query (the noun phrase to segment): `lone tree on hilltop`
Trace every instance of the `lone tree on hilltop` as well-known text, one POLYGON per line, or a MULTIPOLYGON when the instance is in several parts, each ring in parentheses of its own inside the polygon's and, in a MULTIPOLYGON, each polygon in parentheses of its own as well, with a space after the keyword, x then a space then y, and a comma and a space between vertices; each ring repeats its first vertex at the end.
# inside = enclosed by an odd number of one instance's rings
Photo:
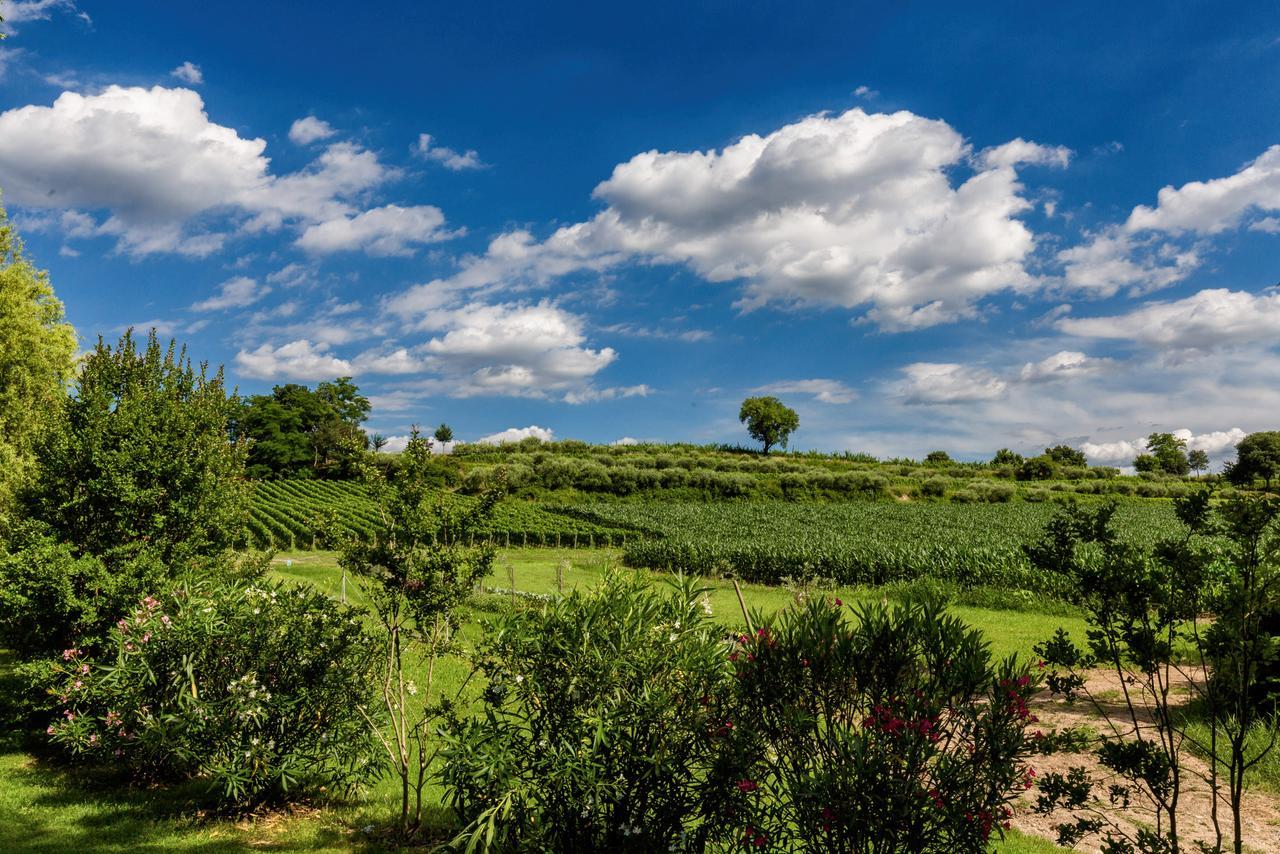
POLYGON ((435 431, 433 435, 434 439, 442 444, 453 441, 454 435, 452 430, 446 423, 442 423, 435 431))
POLYGON ((1154 432, 1146 439, 1147 453, 1134 460, 1135 468, 1141 471, 1156 471, 1179 476, 1186 476, 1191 471, 1186 449, 1186 441, 1177 437, 1170 433, 1154 432), (1142 459, 1149 456, 1150 460, 1142 459))
POLYGON ((763 453, 767 454, 774 445, 786 446, 790 434, 798 428, 799 422, 797 413, 772 396, 746 398, 743 402, 739 414, 739 420, 746 424, 750 436, 763 444, 763 453))

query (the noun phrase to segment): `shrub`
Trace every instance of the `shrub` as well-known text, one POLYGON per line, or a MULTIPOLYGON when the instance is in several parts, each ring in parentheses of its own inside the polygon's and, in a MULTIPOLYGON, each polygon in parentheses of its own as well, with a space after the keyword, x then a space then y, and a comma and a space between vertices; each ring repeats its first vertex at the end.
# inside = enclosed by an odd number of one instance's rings
POLYGON ((107 638, 111 627, 144 593, 157 589, 168 579, 169 570, 147 551, 130 556, 119 553, 106 560, 92 555, 77 556, 72 546, 60 542, 34 526, 26 526, 14 541, 15 550, 0 557, 0 644, 26 659, 50 655, 74 645, 96 651, 107 638))
POLYGON ((77 646, 65 650, 59 668, 62 716, 47 729, 51 740, 74 758, 123 769, 137 780, 203 778, 223 805, 243 807, 319 789, 342 792, 376 775, 375 743, 356 707, 369 704, 372 643, 357 614, 308 586, 270 583, 258 577, 234 582, 194 582, 158 598, 147 597, 111 631, 106 654, 90 659, 77 646))
POLYGON ((942 450, 929 451, 925 458, 925 462, 931 464, 949 464, 951 459, 948 453, 942 450))
POLYGON ((1025 702, 1038 689, 1026 666, 1011 658, 994 664, 982 635, 946 613, 942 603, 928 601, 905 606, 866 605, 853 611, 815 596, 741 639, 735 652, 736 690, 715 731, 725 750, 711 782, 707 820, 724 841, 779 850, 917 852, 985 851, 989 836, 1008 826, 1009 806, 1034 776, 1026 764, 1034 743, 1025 728, 1035 721, 1025 702))
POLYGON ((1026 460, 1017 470, 1016 479, 1021 481, 1038 480, 1047 480, 1053 477, 1056 468, 1052 460, 1042 456, 1026 460))
POLYGON ((931 477, 924 480, 920 485, 919 491, 922 496, 939 498, 945 495, 948 483, 946 479, 939 477, 931 477))
POLYGON ((702 780, 712 762, 712 699, 729 680, 725 645, 708 617, 703 590, 684 578, 672 581, 664 594, 638 576, 610 574, 597 590, 554 599, 540 610, 514 610, 488 631, 480 649, 480 670, 488 679, 480 715, 456 715, 446 724, 443 779, 449 799, 475 839, 485 834, 489 844, 521 850, 598 851, 671 851, 699 822, 702 780))

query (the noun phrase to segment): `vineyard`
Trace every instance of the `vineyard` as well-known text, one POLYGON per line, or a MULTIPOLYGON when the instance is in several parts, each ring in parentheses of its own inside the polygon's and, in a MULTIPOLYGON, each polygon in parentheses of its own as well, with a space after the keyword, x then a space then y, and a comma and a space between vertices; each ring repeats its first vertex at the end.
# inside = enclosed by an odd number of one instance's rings
MULTIPOLYGON (((248 524, 248 546, 291 550, 315 548, 319 529, 332 518, 345 533, 369 537, 377 526, 376 508, 360 483, 314 480, 261 481, 255 485, 248 524)), ((555 546, 589 546, 622 545, 626 539, 638 536, 634 529, 553 513, 528 502, 509 500, 499 504, 493 517, 481 530, 493 542, 504 545, 555 546)), ((441 491, 441 500, 447 504, 464 504, 476 500, 469 497, 441 491)))
MULTIPOLYGON (((1058 506, 1041 504, 969 505, 867 502, 818 504, 777 501, 743 502, 655 502, 597 503, 585 508, 564 508, 559 511, 598 524, 635 528, 651 536, 626 540, 623 560, 631 566, 683 570, 705 575, 730 572, 750 582, 777 583, 786 578, 829 578, 843 584, 879 584, 925 576, 953 581, 965 586, 990 585, 1049 593, 1059 592, 1060 579, 1041 576, 1028 564, 1021 547, 1037 538, 1058 506)), ((1122 504, 1116 517, 1127 540, 1148 546, 1179 531, 1171 506, 1132 502, 1122 504)))

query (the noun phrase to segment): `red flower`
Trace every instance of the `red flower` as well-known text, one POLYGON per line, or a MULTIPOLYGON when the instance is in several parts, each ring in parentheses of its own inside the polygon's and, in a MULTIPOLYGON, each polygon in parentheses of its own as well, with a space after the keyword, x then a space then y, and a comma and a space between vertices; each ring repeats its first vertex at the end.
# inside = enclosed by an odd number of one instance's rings
POLYGON ((737 787, 740 792, 747 793, 755 791, 758 789, 758 785, 754 782, 748 779, 743 779, 737 783, 737 787))

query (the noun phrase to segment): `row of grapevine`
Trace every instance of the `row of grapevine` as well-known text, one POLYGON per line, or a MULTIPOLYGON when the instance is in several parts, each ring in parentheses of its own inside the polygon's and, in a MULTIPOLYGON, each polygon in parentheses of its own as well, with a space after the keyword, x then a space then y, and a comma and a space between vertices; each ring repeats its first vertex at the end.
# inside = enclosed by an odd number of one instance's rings
MULTIPOLYGON (((784 578, 828 577, 844 584, 878 584, 927 576, 954 581, 967 586, 981 584, 1052 593, 1061 592, 1062 580, 1036 572, 1027 561, 1021 547, 1037 538, 1056 507, 1030 504, 979 505, 856 503, 747 502, 641 502, 597 503, 584 508, 562 508, 560 512, 603 524, 624 525, 645 529, 651 536, 627 541, 623 559, 628 565, 709 574, 730 572, 747 580, 776 584, 784 578)), ((1117 518, 1128 540, 1147 546, 1178 531, 1171 507, 1135 503, 1122 506, 1117 518)))
MULTIPOLYGON (((349 482, 309 480, 263 481, 255 485, 247 528, 247 546, 293 550, 314 548, 317 540, 316 522, 333 518, 345 532, 359 536, 372 536, 378 525, 377 509, 362 485, 349 482)), ((478 531, 482 538, 499 545, 570 547, 620 546, 639 535, 632 527, 604 524, 552 512, 526 501, 508 500, 499 504, 492 519, 478 531)), ((446 503, 475 501, 469 497, 443 491, 439 497, 446 503)))

